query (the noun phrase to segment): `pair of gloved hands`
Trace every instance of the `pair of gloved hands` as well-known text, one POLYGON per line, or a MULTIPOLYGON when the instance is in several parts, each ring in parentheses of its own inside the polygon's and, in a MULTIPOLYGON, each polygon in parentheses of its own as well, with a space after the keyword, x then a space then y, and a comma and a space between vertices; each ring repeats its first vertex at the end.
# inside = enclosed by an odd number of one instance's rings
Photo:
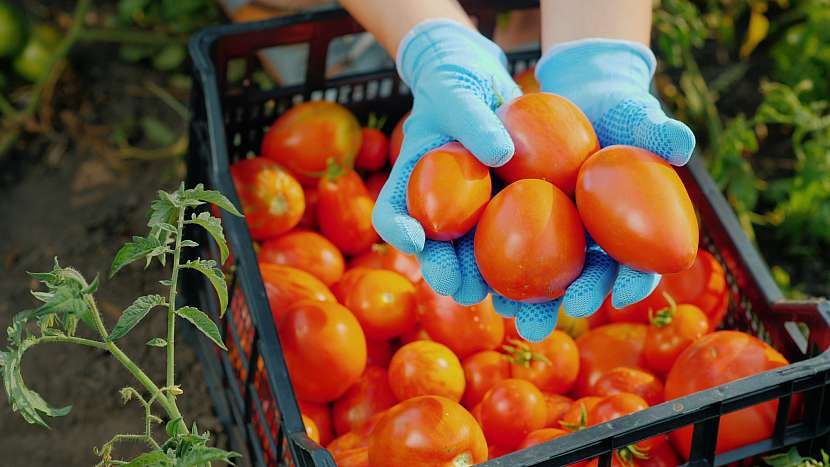
MULTIPOLYGON (((452 21, 439 19, 422 22, 406 35, 399 46, 397 64, 401 77, 411 88, 414 99, 412 112, 404 127, 405 136, 400 156, 378 198, 373 215, 374 226, 384 240, 406 253, 415 253, 420 261, 424 278, 437 293, 452 296, 457 302, 468 305, 480 302, 491 291, 479 272, 473 250, 473 231, 453 242, 427 240, 422 226, 408 214, 406 206, 406 187, 414 166, 425 152, 453 140, 459 141, 485 165, 497 167, 507 163, 514 153, 513 142, 494 111, 502 103, 522 94, 508 72, 506 57, 498 46, 478 33, 452 21)), ((648 89, 657 64, 653 53, 641 44, 619 40, 587 39, 558 45, 545 54, 536 66, 536 76, 543 91, 556 93, 571 100, 584 112, 593 125, 602 147, 615 144, 633 145, 650 150, 675 165, 684 165, 690 158, 695 142, 692 132, 683 124, 666 116, 648 89)), ((569 316, 582 317, 594 313, 611 292, 613 307, 620 308, 642 300, 654 290, 661 277, 657 274, 639 271, 619 264, 589 239, 584 268, 580 276, 568 287, 564 296, 551 302, 537 304, 519 303, 493 293, 494 307, 503 316, 514 317, 519 334, 529 341, 541 341, 554 329, 560 302, 569 316)))

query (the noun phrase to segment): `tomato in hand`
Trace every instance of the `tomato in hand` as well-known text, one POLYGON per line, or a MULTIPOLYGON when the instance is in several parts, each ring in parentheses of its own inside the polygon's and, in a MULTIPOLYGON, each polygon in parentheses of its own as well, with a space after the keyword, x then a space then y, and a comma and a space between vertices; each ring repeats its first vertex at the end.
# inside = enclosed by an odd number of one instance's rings
POLYGON ((515 340, 512 347, 508 346, 511 362, 510 369, 512 377, 529 381, 542 391, 558 394, 564 394, 570 391, 576 380, 579 373, 579 354, 576 343, 569 335, 555 329, 550 335, 540 342, 530 343, 515 340))
POLYGON ((319 432, 319 444, 326 446, 334 437, 334 432, 330 408, 328 404, 321 404, 298 400, 299 407, 302 413, 313 420, 319 432))
POLYGON ((261 262, 291 266, 305 271, 313 275, 329 286, 339 280, 345 270, 344 258, 338 249, 327 239, 316 232, 299 230, 293 231, 274 239, 269 239, 262 244, 258 256, 261 262))
POLYGON ((367 270, 354 283, 347 292, 342 302, 348 309, 352 311, 360 323, 368 339, 388 339, 399 336, 413 329, 417 320, 417 305, 414 285, 401 275, 393 271, 381 270, 367 270))
POLYGON ((555 394, 544 392, 547 411, 547 419, 545 427, 552 428, 560 428, 560 421, 570 409, 573 405, 574 401, 567 397, 559 394, 555 394))
POLYGON ((361 145, 355 160, 355 168, 372 171, 378 170, 384 166, 388 158, 389 146, 389 142, 387 136, 377 128, 362 128, 362 140, 361 145))
POLYGON ((351 385, 358 381, 365 368, 366 362, 366 343, 364 335, 357 320, 349 310, 337 303, 309 301, 304 301, 296 304, 287 310, 278 324, 278 331, 291 381, 298 398, 312 402, 323 403, 337 399, 345 393, 351 385))
POLYGON ((603 374, 595 383, 593 387, 594 395, 602 397, 622 393, 631 393, 639 396, 651 406, 663 402, 664 398, 664 387, 662 382, 655 376, 645 371, 635 368, 621 367, 617 367, 603 374))
POLYGON ((367 366, 378 366, 386 368, 392 356, 392 348, 390 342, 387 340, 379 340, 367 339, 367 366))
POLYGON ((604 423, 648 408, 648 403, 641 397, 635 394, 627 393, 619 393, 601 398, 588 413, 588 426, 592 426, 604 423))
POLYGON ((618 262, 639 270, 664 274, 678 272, 691 268, 698 250, 699 230, 693 205, 679 176, 670 164, 658 156, 644 149, 618 145, 604 148, 589 158, 579 170, 576 192, 576 205, 587 230, 595 242, 618 262))
POLYGON ((464 371, 458 359, 448 347, 435 342, 422 340, 409 343, 401 347, 393 356, 388 369, 390 387, 400 402, 421 395, 433 395, 445 397, 454 401, 460 401, 465 389, 464 371))
POLYGON ((580 358, 579 374, 572 391, 578 398, 593 394, 593 387, 596 382, 603 374, 612 369, 621 366, 635 368, 644 368, 645 364, 643 352, 647 330, 646 326, 642 324, 626 323, 618 323, 598 327, 591 330, 576 340, 580 358))
POLYGON ((360 177, 353 171, 346 172, 321 178, 318 190, 319 197, 318 204, 318 220, 321 232, 345 254, 351 255, 363 252, 379 239, 372 225, 371 215, 374 203, 360 177))
POLYGON ((490 198, 492 188, 489 168, 481 163, 465 148, 459 142, 452 142, 427 152, 416 164, 409 178, 406 200, 409 214, 422 225, 428 239, 443 241, 454 240, 466 234, 477 222, 490 198))
POLYGON ((481 425, 488 442, 506 448, 515 448, 529 433, 545 427, 547 420, 547 409, 544 395, 532 384, 524 380, 516 379, 507 379, 498 382, 488 391, 481 403, 481 425))
POLYGON ((373 415, 380 413, 396 404, 397 400, 391 390, 389 385, 387 371, 381 367, 368 366, 365 370, 359 381, 349 388, 344 395, 335 402, 332 410, 335 430, 337 434, 341 435, 359 428, 369 420, 373 415))
POLYGON ((305 209, 305 201, 302 188, 294 177, 273 161, 262 157, 243 159, 232 164, 230 170, 245 216, 251 236, 255 240, 262 240, 280 235, 290 230, 299 223, 305 209))
POLYGON ((662 375, 667 374, 681 352, 694 342, 709 332, 709 324, 705 314, 697 306, 684 304, 676 305, 672 302, 670 307, 659 311, 653 316, 646 337, 644 353, 646 363, 649 368, 662 375))
POLYGON ((481 217, 474 238, 475 257, 481 273, 486 282, 499 294, 513 300, 535 303, 555 299, 564 294, 565 289, 581 272, 584 264, 586 241, 579 215, 570 199, 561 191, 550 183, 542 180, 527 179, 512 183, 491 199, 481 217))
POLYGON ((587 396, 576 400, 572 403, 570 407, 562 416, 559 421, 559 425, 563 428, 569 431, 577 431, 588 427, 588 415, 593 408, 602 398, 595 396, 587 396))
POLYGON ((391 133, 390 140, 389 158, 392 165, 394 165, 399 156, 403 141, 404 135, 403 127, 407 119, 411 112, 407 112, 398 122, 391 133))
POLYGON ((315 277, 305 271, 292 267, 273 264, 259 263, 260 271, 264 284, 269 303, 275 323, 279 323, 282 316, 287 309, 297 302, 305 300, 314 300, 322 302, 336 302, 335 297, 325 284, 315 277))
POLYGON ((465 390, 462 401, 463 405, 468 408, 474 407, 479 404, 488 390, 496 383, 510 377, 509 365, 507 360, 503 354, 492 350, 486 350, 474 354, 463 360, 463 367, 466 384, 465 390))
POLYGON ((557 438, 570 434, 570 432, 555 428, 543 428, 534 431, 528 434, 517 447, 518 450, 527 448, 538 445, 557 438))
POLYGON ((514 76, 514 80, 519 86, 524 94, 537 93, 541 91, 539 82, 536 80, 535 73, 535 67, 531 67, 514 76))
POLYGON ((414 284, 418 284, 422 278, 420 265, 415 255, 406 254, 390 245, 383 243, 377 243, 372 245, 370 250, 355 257, 348 263, 350 268, 360 267, 374 269, 385 269, 397 272, 403 275, 414 284))
POLYGON ((366 178, 365 183, 367 189, 372 199, 376 202, 380 192, 382 188, 388 179, 390 173, 386 172, 377 172, 370 175, 366 178))
POLYGON ((432 340, 446 345, 461 359, 480 351, 497 349, 501 345, 504 335, 504 319, 495 312, 490 296, 480 303, 472 306, 459 305, 452 297, 439 295, 426 286, 429 291, 420 290, 418 305, 422 313, 421 318, 421 324, 432 340))
POLYGON ((317 180, 312 174, 323 172, 327 167, 328 160, 332 159, 339 164, 344 164, 354 159, 361 145, 361 128, 359 122, 349 110, 340 104, 328 101, 315 101, 301 104, 289 110, 278 118, 268 130, 263 139, 261 150, 262 155, 279 163, 291 171, 304 186, 314 186, 317 180))
MULTIPOLYGON (((700 338, 679 355, 667 377, 665 391, 666 399, 673 399, 786 365, 787 361, 781 354, 767 344, 751 335, 735 331, 718 331, 700 338)), ((723 453, 771 437, 777 412, 778 400, 773 400, 721 416, 716 453, 723 453)), ((670 437, 675 447, 684 458, 688 458, 691 445, 693 426, 687 426, 671 433, 670 437)))
POLYGON ((456 402, 442 397, 434 396, 421 396, 402 402, 388 410, 370 436, 368 453, 370 465, 389 467, 410 467, 414 465, 428 467, 467 467, 486 461, 488 456, 487 444, 481 429, 471 414, 456 402))

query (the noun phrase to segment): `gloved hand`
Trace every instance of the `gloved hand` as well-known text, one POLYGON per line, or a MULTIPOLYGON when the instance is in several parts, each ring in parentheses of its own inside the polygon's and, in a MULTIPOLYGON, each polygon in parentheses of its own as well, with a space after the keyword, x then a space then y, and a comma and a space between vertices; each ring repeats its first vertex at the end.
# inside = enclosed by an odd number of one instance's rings
POLYGON ((485 165, 498 166, 505 164, 513 156, 514 146, 509 134, 493 111, 502 103, 522 94, 508 72, 506 57, 499 47, 478 33, 450 20, 436 19, 419 23, 401 41, 396 62, 399 74, 412 91, 414 102, 412 111, 404 126, 405 137, 400 155, 378 197, 373 214, 374 227, 383 239, 403 252, 417 254, 425 280, 439 294, 452 296, 460 303, 468 304, 479 303, 489 291, 478 271, 472 251, 472 232, 453 242, 427 241, 422 225, 408 214, 406 204, 406 189, 411 172, 424 153, 453 140, 459 141, 485 165), (470 255, 459 257, 458 250, 469 246, 470 255))

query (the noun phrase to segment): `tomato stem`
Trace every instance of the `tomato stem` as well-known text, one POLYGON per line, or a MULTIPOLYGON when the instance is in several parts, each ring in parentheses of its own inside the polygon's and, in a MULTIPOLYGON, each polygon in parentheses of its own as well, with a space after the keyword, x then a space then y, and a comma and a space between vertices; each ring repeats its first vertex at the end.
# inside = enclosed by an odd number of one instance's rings
POLYGON ((676 312, 677 306, 675 301, 668 292, 663 292, 663 296, 670 306, 660 309, 655 314, 651 308, 649 310, 649 320, 651 324, 658 328, 661 328, 670 325, 676 312))
POLYGON ((544 354, 533 352, 529 344, 515 339, 508 339, 508 342, 512 345, 502 345, 502 349, 507 353, 508 361, 514 364, 529 368, 532 361, 538 361, 547 364, 551 364, 551 362, 544 354))

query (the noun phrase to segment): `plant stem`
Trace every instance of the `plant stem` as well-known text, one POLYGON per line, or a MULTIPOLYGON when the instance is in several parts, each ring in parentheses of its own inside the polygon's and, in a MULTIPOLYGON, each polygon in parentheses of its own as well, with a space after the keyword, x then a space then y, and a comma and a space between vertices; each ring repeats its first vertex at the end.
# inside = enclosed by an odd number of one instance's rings
POLYGON ((78 337, 70 336, 44 336, 38 339, 38 343, 53 343, 57 342, 74 344, 92 347, 102 350, 109 350, 106 343, 78 337))
MULTIPOLYGON (((177 224, 176 240, 174 249, 173 268, 168 302, 167 341, 167 347, 166 386, 171 389, 175 384, 174 379, 175 350, 174 346, 175 342, 176 299, 178 275, 180 267, 181 242, 183 234, 185 206, 180 208, 177 224)), ((167 395, 171 402, 175 403, 175 395, 172 392, 167 395)))

